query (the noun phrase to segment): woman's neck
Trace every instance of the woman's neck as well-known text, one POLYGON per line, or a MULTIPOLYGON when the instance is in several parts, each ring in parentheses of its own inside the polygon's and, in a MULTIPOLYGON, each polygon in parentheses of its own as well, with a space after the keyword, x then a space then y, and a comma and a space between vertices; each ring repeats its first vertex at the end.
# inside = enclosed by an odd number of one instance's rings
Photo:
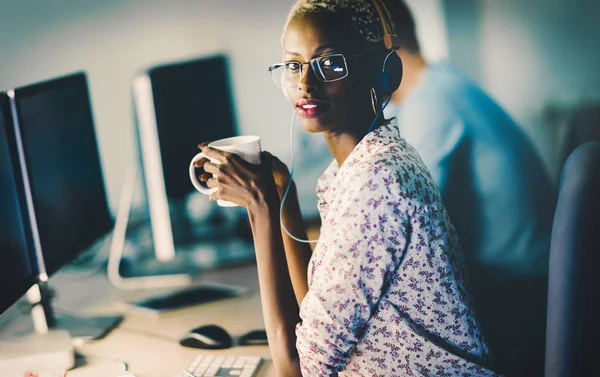
MULTIPOLYGON (((324 137, 328 145, 330 152, 338 164, 338 166, 341 166, 357 145, 366 135, 374 119, 375 115, 371 115, 369 119, 356 122, 357 126, 355 127, 350 127, 342 132, 330 131, 324 132, 324 137), (366 123, 367 128, 364 127, 366 123)), ((382 114, 380 114, 375 125, 374 124, 373 129, 376 129, 386 122, 382 114)))

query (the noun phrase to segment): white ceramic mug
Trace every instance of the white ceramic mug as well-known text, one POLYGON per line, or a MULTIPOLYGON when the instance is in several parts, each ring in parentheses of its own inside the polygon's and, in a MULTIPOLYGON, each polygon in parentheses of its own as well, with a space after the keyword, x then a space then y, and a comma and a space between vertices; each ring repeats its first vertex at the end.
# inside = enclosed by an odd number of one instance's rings
MULTIPOLYGON (((256 136, 236 136, 211 142, 209 146, 216 149, 236 154, 248 162, 254 164, 260 164, 261 160, 260 156, 261 150, 260 137, 256 136)), ((218 190, 216 187, 212 188, 205 187, 198 179, 194 166, 195 162, 203 158, 207 159, 214 163, 221 163, 218 161, 207 157, 204 153, 201 152, 194 156, 189 166, 189 171, 190 179, 195 188, 201 193, 209 196, 218 190)), ((223 200, 217 200, 217 205, 225 207, 229 207, 238 206, 234 203, 223 200)))

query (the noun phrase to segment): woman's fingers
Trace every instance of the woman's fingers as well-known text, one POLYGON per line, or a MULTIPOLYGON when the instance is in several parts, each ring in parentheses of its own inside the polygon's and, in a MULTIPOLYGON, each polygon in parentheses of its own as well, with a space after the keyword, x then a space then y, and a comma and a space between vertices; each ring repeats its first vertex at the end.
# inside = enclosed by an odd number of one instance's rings
POLYGON ((221 199, 220 192, 221 191, 216 191, 216 192, 210 195, 209 198, 212 201, 216 201, 221 199))
POLYGON ((218 161, 222 163, 228 163, 237 162, 240 158, 237 154, 220 150, 211 147, 205 146, 207 147, 202 148, 202 152, 208 157, 212 160, 218 161))
POLYGON ((243 195, 230 187, 222 185, 220 181, 216 187, 220 188, 208 197, 211 201, 222 200, 229 201, 234 203, 244 208, 246 205, 243 199, 243 195))
POLYGON ((208 178, 210 179, 206 180, 206 183, 209 188, 219 187, 219 185, 218 178, 208 178))
POLYGON ((209 173, 213 175, 218 175, 220 171, 220 164, 216 164, 211 162, 206 162, 204 165, 204 169, 206 173, 209 173))
MULTIPOLYGON (((195 167, 198 168, 202 168, 202 166, 209 160, 205 158, 199 158, 194 164, 195 167)), ((207 142, 203 142, 197 145, 199 146, 196 146, 200 149, 207 147, 209 143, 207 142)))
POLYGON ((262 151, 264 152, 261 152, 261 161, 267 165, 268 166, 272 168, 275 166, 275 157, 270 153, 266 151, 262 151))
POLYGON ((262 153, 262 157, 268 164, 270 166, 273 168, 285 168, 287 169, 286 165, 276 156, 272 155, 271 153, 267 151, 263 151, 262 153))
POLYGON ((194 167, 198 168, 202 168, 205 163, 209 161, 208 160, 204 158, 202 158, 194 162, 194 167))
MULTIPOLYGON (((217 191, 210 195, 210 200, 225 200, 233 202, 241 206, 245 206, 258 196, 258 192, 270 189, 269 185, 273 180, 270 169, 265 169, 265 165, 254 165, 244 160, 243 158, 236 154, 215 149, 206 146, 202 151, 210 161, 204 162, 203 166, 204 172, 199 175, 199 180, 206 183, 209 188, 213 188, 218 187, 217 191)), ((271 154, 263 154, 267 159, 271 154)))
MULTIPOLYGON (((204 164, 209 160, 205 158, 201 158, 194 162, 194 167, 198 168, 202 168, 204 164)), ((208 146, 209 142, 205 142, 198 144, 197 148, 201 149, 207 146, 208 146)))

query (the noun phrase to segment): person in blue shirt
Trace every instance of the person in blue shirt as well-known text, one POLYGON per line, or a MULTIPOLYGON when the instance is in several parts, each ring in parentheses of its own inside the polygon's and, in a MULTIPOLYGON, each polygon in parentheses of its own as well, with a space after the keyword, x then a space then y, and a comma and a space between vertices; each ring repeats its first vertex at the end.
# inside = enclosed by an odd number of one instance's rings
POLYGON ((397 51, 403 62, 404 74, 401 86, 394 94, 386 113, 387 117, 397 117, 401 135, 417 150, 439 188, 466 255, 477 313, 498 371, 509 376, 534 376, 543 374, 546 296, 550 236, 556 198, 556 189, 534 147, 521 128, 494 100, 451 63, 443 61, 428 64, 421 54, 412 15, 402 0, 385 0, 403 47, 397 51))

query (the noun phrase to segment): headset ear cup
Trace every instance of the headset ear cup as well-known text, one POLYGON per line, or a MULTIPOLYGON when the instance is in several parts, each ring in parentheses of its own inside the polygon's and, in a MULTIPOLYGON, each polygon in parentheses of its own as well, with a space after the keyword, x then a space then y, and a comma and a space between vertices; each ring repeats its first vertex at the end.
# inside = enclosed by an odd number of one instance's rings
POLYGON ((377 87, 378 93, 386 95, 391 95, 400 85, 402 79, 403 69, 402 62, 395 50, 390 52, 387 52, 382 61, 381 66, 381 70, 378 75, 377 80, 377 87))

